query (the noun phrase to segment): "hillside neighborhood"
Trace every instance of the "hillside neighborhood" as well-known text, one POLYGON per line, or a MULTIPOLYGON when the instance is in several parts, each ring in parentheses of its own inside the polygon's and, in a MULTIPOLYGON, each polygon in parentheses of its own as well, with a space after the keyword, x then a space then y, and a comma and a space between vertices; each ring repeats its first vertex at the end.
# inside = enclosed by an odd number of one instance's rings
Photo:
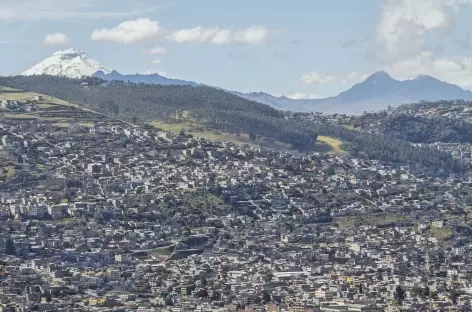
POLYGON ((440 175, 436 172, 342 154, 275 150, 197 138, 183 131, 175 134, 148 127, 137 127, 93 113, 64 107, 50 111, 41 111, 43 98, 37 97, 26 101, 2 101, 5 112, 0 127, 0 152, 5 165, 0 188, 0 302, 2 311, 288 311, 470 311, 472 294, 471 235, 472 179, 459 175, 440 175), (46 119, 66 115, 82 120, 65 125, 46 119), (42 118, 25 118, 25 112, 36 110, 42 118))
POLYGON ((0 312, 472 312, 472 0, 380 0, 376 1, 328 0, 267 1, 87 0, 0 0, 0 312))

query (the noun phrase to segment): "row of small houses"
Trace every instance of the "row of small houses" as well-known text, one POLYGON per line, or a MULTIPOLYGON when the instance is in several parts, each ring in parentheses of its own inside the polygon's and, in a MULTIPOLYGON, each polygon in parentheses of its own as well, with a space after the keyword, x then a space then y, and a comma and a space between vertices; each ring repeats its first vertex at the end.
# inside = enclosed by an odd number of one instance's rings
POLYGON ((0 100, 0 108, 5 109, 15 109, 23 105, 36 102, 43 101, 43 96, 39 95, 37 96, 35 96, 28 99, 22 100, 0 100))

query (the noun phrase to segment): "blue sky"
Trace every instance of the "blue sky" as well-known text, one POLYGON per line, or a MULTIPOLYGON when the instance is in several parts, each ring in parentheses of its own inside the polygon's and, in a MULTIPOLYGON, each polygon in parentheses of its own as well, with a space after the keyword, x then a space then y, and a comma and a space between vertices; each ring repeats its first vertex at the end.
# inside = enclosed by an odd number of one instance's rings
POLYGON ((37 0, 0 0, 0 74, 7 75, 19 74, 57 51, 73 47, 81 50, 107 67, 123 73, 159 72, 169 77, 190 80, 244 92, 259 91, 294 97, 323 97, 335 95, 380 69, 386 70, 396 79, 411 79, 420 74, 426 74, 472 89, 472 0, 299 0, 295 1, 273 0, 197 0, 42 0, 40 6, 37 0), (153 48, 159 48, 160 53, 148 53, 153 48))

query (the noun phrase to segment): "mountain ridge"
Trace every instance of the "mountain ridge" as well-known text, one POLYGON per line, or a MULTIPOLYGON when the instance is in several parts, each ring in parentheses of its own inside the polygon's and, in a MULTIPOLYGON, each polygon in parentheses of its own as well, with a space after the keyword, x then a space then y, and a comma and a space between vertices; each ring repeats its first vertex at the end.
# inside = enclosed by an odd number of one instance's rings
MULTIPOLYGON (((254 92, 244 93, 236 91, 228 91, 237 96, 271 106, 277 109, 306 112, 315 111, 330 114, 334 113, 359 114, 365 111, 375 111, 385 109, 389 106, 398 106, 402 104, 413 103, 423 101, 454 100, 459 99, 472 100, 472 92, 455 85, 427 75, 419 75, 413 79, 403 81, 394 79, 385 71, 381 70, 374 73, 361 82, 355 84, 349 89, 339 93, 338 95, 320 99, 293 99, 286 96, 276 96, 263 92, 254 92)), ((110 70, 77 49, 69 49, 62 51, 58 51, 48 58, 22 73, 22 75, 42 75, 65 76, 71 78, 80 78, 85 75, 109 81, 117 80, 126 82, 167 85, 203 86, 204 84, 191 81, 168 78, 158 74, 138 74, 124 75, 115 70, 110 70)))
POLYGON ((458 86, 427 75, 420 75, 412 79, 403 81, 394 79, 386 71, 377 71, 368 77, 363 81, 354 85, 350 88, 334 96, 321 99, 292 99, 285 97, 278 97, 266 95, 262 96, 256 93, 238 93, 238 95, 251 100, 277 107, 283 107, 286 109, 298 111, 316 111, 326 113, 335 113, 360 114, 365 111, 376 111, 385 109, 389 106, 398 106, 402 104, 414 103, 422 101, 457 100, 457 99, 472 100, 472 91, 465 90, 458 86))
POLYGON ((133 74, 125 75, 120 73, 115 70, 111 71, 110 73, 106 73, 101 70, 93 73, 92 77, 96 77, 105 80, 109 81, 116 80, 135 83, 162 84, 160 85, 184 85, 197 86, 201 84, 195 82, 177 79, 169 78, 163 76, 156 73, 154 74, 133 74))

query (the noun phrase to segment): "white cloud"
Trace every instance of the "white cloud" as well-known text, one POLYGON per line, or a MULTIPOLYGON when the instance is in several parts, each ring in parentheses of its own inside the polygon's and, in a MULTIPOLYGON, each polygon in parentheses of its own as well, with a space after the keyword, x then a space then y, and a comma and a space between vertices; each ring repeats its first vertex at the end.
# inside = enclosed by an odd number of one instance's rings
POLYGON ((163 62, 163 60, 159 59, 155 59, 151 62, 154 64, 162 64, 163 62))
POLYGON ((150 41, 158 35, 160 28, 159 23, 148 18, 140 18, 138 19, 123 22, 113 28, 106 28, 94 30, 91 36, 91 40, 102 41, 109 41, 127 45, 135 43, 150 41))
POLYGON ((308 72, 310 73, 305 73, 300 76, 299 79, 302 83, 307 84, 326 84, 332 82, 336 79, 333 75, 329 74, 323 74, 316 72, 308 72))
POLYGON ((382 57, 393 57, 400 58, 413 55, 419 52, 423 46, 425 37, 434 33, 444 31, 452 27, 454 16, 461 6, 472 3, 470 0, 384 0, 380 21, 377 27, 377 35, 378 45, 381 49, 379 55, 386 54, 382 57))
POLYGON ((472 57, 446 57, 436 58, 432 52, 422 52, 417 55, 398 62, 384 68, 387 71, 395 78, 401 80, 412 79, 419 75, 429 75, 441 80, 443 80, 455 84, 467 89, 472 89, 472 61, 472 57))
POLYGON ((150 75, 157 74, 161 76, 167 76, 167 72, 160 70, 153 69, 149 69, 145 71, 140 74, 146 75, 150 75))
POLYGON ((316 94, 306 93, 297 92, 292 94, 291 94, 287 96, 288 98, 295 99, 318 99, 322 98, 321 96, 316 94))
POLYGON ((198 27, 177 30, 172 32, 166 39, 179 43, 206 44, 224 45, 222 44, 250 44, 254 45, 263 43, 268 39, 270 32, 269 30, 263 27, 257 26, 237 30, 221 28, 218 27, 206 28, 198 26, 198 27))
POLYGON ((311 85, 312 84, 327 84, 334 83, 351 84, 359 82, 365 80, 368 76, 368 74, 360 72, 333 72, 327 73, 310 72, 303 74, 299 77, 299 81, 305 84, 311 85))
POLYGON ((101 0, 98 4, 96 0, 67 1, 63 0, 41 0, 41 4, 38 6, 38 0, 0 0, 0 20, 5 21, 19 21, 26 20, 30 21, 51 20, 61 20, 75 18, 112 18, 137 16, 153 12, 163 7, 163 5, 155 5, 149 0, 144 0, 139 3, 128 4, 127 2, 120 4, 121 10, 110 10, 109 7, 117 7, 117 0, 101 0), (144 2, 148 2, 147 6, 144 2))
POLYGON ((53 33, 51 34, 47 34, 43 39, 43 43, 47 45, 65 45, 70 43, 72 41, 63 33, 53 33))
POLYGON ((145 53, 152 54, 165 54, 169 51, 165 48, 161 47, 156 47, 146 50, 142 51, 145 53))

